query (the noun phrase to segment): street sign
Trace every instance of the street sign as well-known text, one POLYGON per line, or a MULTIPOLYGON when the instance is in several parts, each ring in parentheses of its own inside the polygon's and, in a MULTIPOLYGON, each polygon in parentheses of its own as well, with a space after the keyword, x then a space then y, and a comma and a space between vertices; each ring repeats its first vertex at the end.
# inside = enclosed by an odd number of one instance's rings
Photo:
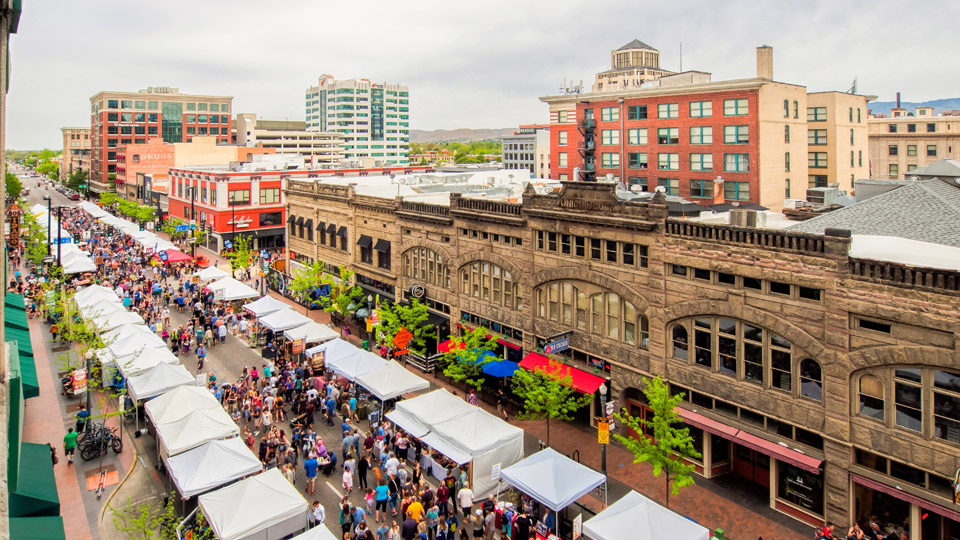
POLYGON ((615 401, 610 401, 605 404, 605 412, 606 416, 610 416, 614 414, 615 408, 615 401))
POLYGON ((598 442, 601 444, 609 444, 609 424, 606 419, 598 420, 598 442))
POLYGON ((185 232, 190 230, 190 225, 178 225, 174 228, 176 232, 185 232))
POLYGON ((397 349, 405 349, 408 344, 413 337, 413 334, 408 330, 402 327, 398 332, 393 339, 393 343, 397 349))
POLYGON ((578 540, 582 535, 582 512, 574 518, 572 526, 573 530, 573 540, 578 540))
POLYGON ((226 241, 224 242, 224 246, 227 250, 228 249, 232 248, 233 244, 231 241, 226 241))
POLYGON ((569 346, 569 342, 568 338, 563 338, 547 343, 544 347, 544 352, 549 355, 559 353, 568 350, 569 346))

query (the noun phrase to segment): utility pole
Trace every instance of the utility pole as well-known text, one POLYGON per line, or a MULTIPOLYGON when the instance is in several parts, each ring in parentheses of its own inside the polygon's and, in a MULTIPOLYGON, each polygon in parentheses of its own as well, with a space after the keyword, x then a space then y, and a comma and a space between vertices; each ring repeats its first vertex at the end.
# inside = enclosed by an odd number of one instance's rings
POLYGON ((62 239, 62 235, 61 214, 62 206, 58 206, 57 210, 58 220, 57 218, 58 231, 57 240, 58 238, 57 257, 57 262, 58 266, 61 266, 61 253, 62 239))
POLYGON ((52 196, 48 201, 48 226, 47 230, 48 234, 47 245, 47 256, 49 257, 51 254, 50 240, 52 239, 51 232, 52 204, 52 196))
POLYGON ((196 226, 194 222, 195 216, 195 186, 189 186, 191 211, 190 213, 191 235, 191 257, 195 257, 195 247, 196 241, 195 228, 196 226))

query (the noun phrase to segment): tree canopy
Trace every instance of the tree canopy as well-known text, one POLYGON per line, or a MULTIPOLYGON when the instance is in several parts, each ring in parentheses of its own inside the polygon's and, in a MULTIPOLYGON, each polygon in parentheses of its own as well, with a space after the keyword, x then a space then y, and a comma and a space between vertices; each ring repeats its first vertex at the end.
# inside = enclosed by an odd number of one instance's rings
POLYGON ((413 336, 408 344, 407 348, 414 353, 423 356, 426 352, 426 338, 436 338, 433 324, 427 322, 429 315, 426 305, 421 303, 414 297, 408 305, 397 303, 389 303, 381 304, 379 308, 380 326, 377 333, 378 343, 392 344, 394 336, 403 328, 411 332, 413 336))
POLYGON ((15 199, 18 197, 23 189, 22 183, 16 175, 6 170, 5 177, 5 189, 6 195, 15 199))
POLYGON ((593 395, 581 395, 572 386, 572 379, 567 366, 551 358, 545 368, 538 367, 533 371, 518 369, 513 376, 513 391, 523 401, 523 408, 517 417, 521 419, 546 419, 546 444, 550 445, 550 419, 569 421, 573 419, 573 414, 582 407, 589 405, 593 395))
POLYGON ((498 347, 496 339, 490 335, 488 330, 483 327, 478 327, 463 336, 450 336, 450 350, 443 355, 444 369, 444 375, 458 382, 462 381, 480 391, 484 381, 482 370, 483 366, 491 362, 500 360, 492 351, 498 347))

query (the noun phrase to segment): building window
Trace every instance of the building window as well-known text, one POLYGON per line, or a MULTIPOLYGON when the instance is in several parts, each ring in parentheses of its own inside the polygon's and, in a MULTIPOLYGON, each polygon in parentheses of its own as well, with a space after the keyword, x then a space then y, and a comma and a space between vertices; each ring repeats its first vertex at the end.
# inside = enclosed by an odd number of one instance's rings
POLYGON ((647 119, 647 106, 643 105, 628 106, 628 120, 643 120, 647 119))
POLYGON ((744 116, 748 114, 748 100, 744 98, 739 99, 732 99, 724 100, 724 116, 744 116))
POLYGON ((733 154, 724 154, 724 168, 725 172, 749 172, 749 154, 741 153, 735 153, 733 154))
POLYGON ((808 132, 808 145, 827 145, 827 129, 809 129, 808 132))
POLYGON ((724 126, 724 144, 749 144, 749 126, 724 126))
POLYGON ((562 146, 566 146, 567 144, 567 139, 568 135, 566 131, 561 131, 559 132, 558 133, 558 145, 562 146))
POLYGON ((784 118, 789 118, 789 110, 790 112, 789 100, 785 99, 783 102, 784 108, 784 118))
POLYGON ((812 122, 827 121, 827 107, 807 107, 807 121, 812 122))
POLYGON ((261 188, 260 191, 260 195, 259 204, 280 204, 280 188, 261 188))
POLYGON ((811 473, 782 461, 777 461, 777 497, 817 515, 824 515, 824 494, 823 475, 811 473))
POLYGON ((915 133, 916 131, 916 124, 907 124, 907 132, 910 133, 915 133))
POLYGON ((632 192, 634 186, 638 186, 641 192, 649 192, 648 177, 628 177, 628 187, 632 192))
POLYGON ((612 292, 597 291, 595 286, 586 283, 565 281, 558 281, 539 287, 536 292, 537 315, 542 319, 551 321, 572 329, 576 329, 606 338, 647 348, 649 340, 649 322, 641 315, 633 304, 612 292))
POLYGON ((784 129, 784 139, 785 143, 790 143, 790 126, 785 124, 784 129))
POLYGON ((567 116, 568 112, 564 110, 560 110, 562 111, 558 111, 558 123, 562 124, 567 123, 567 116))
POLYGON ((712 117, 712 101, 698 101, 689 103, 689 116, 692 118, 699 118, 712 117))
POLYGON ((892 163, 888 165, 888 173, 890 177, 890 178, 895 179, 899 176, 899 168, 898 164, 892 163))
POLYGON ((897 133, 897 124, 888 124, 888 132, 891 133, 897 133))
POLYGON ((884 421, 884 394, 882 381, 874 375, 865 374, 860 377, 859 384, 859 415, 884 421))
MULTIPOLYGON (((859 150, 858 153, 858 166, 863 166, 863 160, 862 158, 863 154, 862 150, 859 150)), ((852 187, 853 187, 852 183, 851 186, 852 187)))
POLYGON ((568 165, 568 160, 567 153, 565 152, 562 152, 558 153, 558 167, 567 167, 568 165))
POLYGON ((897 156, 898 154, 898 145, 888 145, 888 155, 893 156, 897 156))
POLYGON ((793 103, 793 118, 798 120, 799 116, 799 106, 798 101, 794 100, 793 103))
POLYGON ((628 145, 645 145, 648 143, 647 128, 633 128, 628 130, 628 145))
POLYGON ((605 107, 601 109, 601 121, 619 121, 619 109, 616 107, 605 107))
POLYGON ((690 180, 690 198, 705 198, 709 199, 713 197, 713 180, 690 180))
POLYGON ((658 178, 658 187, 663 187, 666 194, 671 195, 679 195, 679 179, 673 178, 658 178))
POLYGON ((931 144, 926 146, 926 155, 929 157, 936 157, 937 155, 937 148, 935 144, 931 144))
POLYGON ((790 180, 791 179, 787 178, 785 180, 785 191, 784 198, 789 199, 791 195, 791 191, 790 180))
POLYGON ((228 206, 250 205, 250 189, 235 189, 228 191, 228 206))
POLYGON ((619 167, 620 163, 620 153, 605 153, 607 152, 601 154, 601 166, 604 168, 615 168, 619 167))
POLYGON ((520 285, 513 280, 509 272, 492 263, 477 261, 461 268, 461 294, 479 299, 512 309, 521 309, 523 304, 520 285))
POLYGON ((917 145, 913 144, 911 145, 907 145, 907 156, 917 156, 917 145))
POLYGON ((850 131, 850 143, 851 145, 855 144, 855 133, 853 128, 851 128, 850 131))
POLYGON ((712 135, 712 127, 690 127, 690 144, 695 145, 706 145, 713 144, 712 135))
POLYGON ((686 361, 689 356, 688 351, 689 347, 687 330, 685 326, 678 324, 673 327, 671 332, 672 350, 672 356, 675 358, 686 361))
POLYGON ((679 153, 658 153, 658 170, 679 170, 679 153))
POLYGON ((808 152, 808 167, 813 168, 826 168, 828 163, 827 152, 808 152))
POLYGON ((750 197, 750 187, 748 182, 732 182, 728 181, 724 183, 724 196, 726 200, 748 201, 750 197))
POLYGON ((713 171, 713 162, 712 153, 690 153, 690 171, 713 171))
POLYGON ((620 142, 620 136, 619 138, 620 131, 616 129, 602 129, 601 132, 601 145, 614 145, 619 146, 620 142))
POLYGON ((785 156, 785 172, 790 172, 790 153, 786 151, 785 156))
POLYGON ((378 268, 388 270, 391 268, 391 244, 389 241, 382 239, 378 239, 373 249, 377 252, 377 264, 378 268))
POLYGON ((658 119, 673 119, 678 118, 679 110, 679 105, 676 103, 669 103, 665 104, 658 104, 658 119))
POLYGON ((936 124, 934 123, 927 123, 926 126, 926 130, 928 133, 932 133, 936 131, 936 124))
POLYGON ((628 153, 628 169, 637 169, 646 170, 648 167, 648 159, 646 153, 628 153))
POLYGON ((658 144, 665 145, 675 145, 679 143, 679 128, 658 128, 658 144))
POLYGON ((819 363, 812 359, 807 358, 801 361, 799 377, 800 381, 800 395, 817 401, 822 401, 822 371, 819 363))

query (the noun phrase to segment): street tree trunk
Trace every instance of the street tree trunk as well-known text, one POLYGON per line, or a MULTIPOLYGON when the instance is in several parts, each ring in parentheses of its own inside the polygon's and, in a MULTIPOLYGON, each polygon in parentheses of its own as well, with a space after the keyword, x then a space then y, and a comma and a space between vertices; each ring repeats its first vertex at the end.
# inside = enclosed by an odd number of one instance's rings
POLYGON ((668 472, 666 475, 665 473, 666 487, 666 499, 665 508, 669 508, 670 486, 670 475, 668 472))
POLYGON ((547 446, 550 446, 550 419, 549 415, 547 416, 546 417, 546 442, 547 446))

